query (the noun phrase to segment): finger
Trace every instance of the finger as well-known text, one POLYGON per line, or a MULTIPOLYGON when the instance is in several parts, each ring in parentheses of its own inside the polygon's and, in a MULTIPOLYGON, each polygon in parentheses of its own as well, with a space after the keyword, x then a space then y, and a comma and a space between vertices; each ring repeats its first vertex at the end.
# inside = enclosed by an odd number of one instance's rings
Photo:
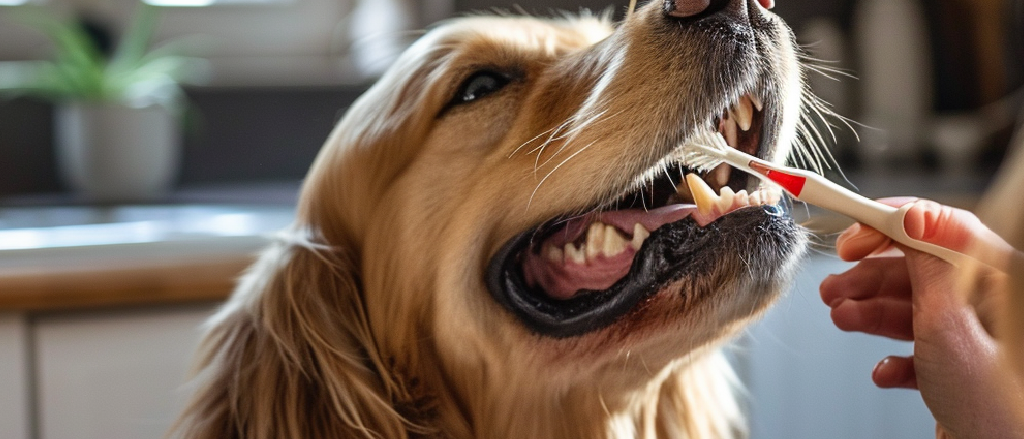
POLYGON ((1001 239, 990 230, 973 214, 967 211, 940 204, 929 200, 920 200, 908 211, 904 221, 904 226, 908 235, 913 238, 945 247, 957 251, 966 251, 978 239, 985 239, 1004 244, 1001 239))
POLYGON ((889 356, 882 360, 877 364, 872 372, 872 379, 879 388, 895 388, 918 389, 913 356, 909 357, 889 356))
POLYGON ((864 300, 844 300, 832 309, 830 314, 834 324, 841 330, 851 332, 860 332, 900 340, 909 341, 914 339, 913 322, 913 310, 911 301, 887 298, 864 300))
POLYGON ((1005 271, 1007 264, 1017 251, 986 226, 971 212, 943 205, 927 200, 920 200, 909 209, 904 219, 904 228, 908 235, 912 238, 938 245, 962 253, 968 254, 992 266, 1005 271))
POLYGON ((870 255, 884 250, 891 246, 892 242, 888 237, 869 226, 858 223, 854 223, 839 236, 836 243, 838 256, 845 261, 858 261, 870 255))
POLYGON ((828 276, 820 285, 820 294, 824 303, 832 307, 840 301, 848 299, 861 300, 874 297, 910 298, 911 286, 910 277, 903 258, 892 258, 887 257, 865 259, 849 270, 841 274, 828 276))

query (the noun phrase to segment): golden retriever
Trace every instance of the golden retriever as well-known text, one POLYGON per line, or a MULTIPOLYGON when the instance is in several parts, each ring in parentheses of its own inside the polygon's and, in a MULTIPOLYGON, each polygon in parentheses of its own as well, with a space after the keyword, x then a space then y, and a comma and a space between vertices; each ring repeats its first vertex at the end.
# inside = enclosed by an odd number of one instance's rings
POLYGON ((173 434, 190 438, 734 438, 746 435, 730 368, 719 352, 720 345, 774 300, 787 283, 806 242, 805 233, 750 176, 722 167, 680 185, 688 169, 679 160, 679 147, 697 133, 720 131, 738 148, 770 160, 783 161, 792 151, 801 117, 802 75, 791 31, 761 0, 649 1, 618 25, 591 15, 550 19, 510 16, 474 16, 447 21, 425 34, 353 105, 327 141, 304 183, 294 226, 270 247, 242 280, 232 299, 210 320, 195 397, 173 434))

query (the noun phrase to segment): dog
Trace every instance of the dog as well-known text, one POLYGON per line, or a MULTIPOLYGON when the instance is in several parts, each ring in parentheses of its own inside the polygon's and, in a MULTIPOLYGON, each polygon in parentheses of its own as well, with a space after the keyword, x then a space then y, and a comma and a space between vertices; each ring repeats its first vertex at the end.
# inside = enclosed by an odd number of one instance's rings
POLYGON ((645 3, 616 26, 605 14, 542 18, 509 15, 460 17, 436 26, 415 42, 351 108, 329 137, 304 182, 294 225, 277 239, 242 278, 232 298, 210 319, 197 374, 197 392, 173 432, 177 438, 737 438, 747 435, 733 375, 719 348, 783 292, 806 246, 807 233, 787 215, 772 192, 758 190, 758 180, 723 165, 699 176, 680 159, 681 145, 702 132, 720 132, 733 147, 778 163, 806 150, 797 147, 805 96, 797 46, 789 28, 769 10, 769 0, 670 0, 645 3))

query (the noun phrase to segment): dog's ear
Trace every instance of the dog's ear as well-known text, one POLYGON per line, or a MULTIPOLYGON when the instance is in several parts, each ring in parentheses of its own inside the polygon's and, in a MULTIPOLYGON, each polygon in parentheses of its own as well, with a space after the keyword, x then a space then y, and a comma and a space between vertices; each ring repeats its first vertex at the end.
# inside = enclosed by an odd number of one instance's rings
POLYGON ((390 397, 396 386, 385 373, 368 327, 355 266, 343 249, 315 244, 306 232, 291 232, 267 250, 241 281, 235 295, 209 323, 197 378, 199 387, 193 400, 172 431, 171 437, 203 439, 245 438, 249 439, 366 438, 406 438, 410 426, 394 408, 390 397))

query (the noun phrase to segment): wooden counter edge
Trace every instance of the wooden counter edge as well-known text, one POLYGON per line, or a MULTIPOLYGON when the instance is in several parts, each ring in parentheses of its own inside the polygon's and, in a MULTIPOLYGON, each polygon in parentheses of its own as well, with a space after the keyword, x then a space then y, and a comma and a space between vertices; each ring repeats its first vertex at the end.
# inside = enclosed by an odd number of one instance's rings
POLYGON ((83 268, 68 268, 50 267, 44 272, 0 273, 0 312, 37 311, 50 311, 201 302, 222 301, 229 297, 238 278, 254 260, 254 256, 239 256, 212 260, 167 261, 145 265, 110 266, 83 268))

